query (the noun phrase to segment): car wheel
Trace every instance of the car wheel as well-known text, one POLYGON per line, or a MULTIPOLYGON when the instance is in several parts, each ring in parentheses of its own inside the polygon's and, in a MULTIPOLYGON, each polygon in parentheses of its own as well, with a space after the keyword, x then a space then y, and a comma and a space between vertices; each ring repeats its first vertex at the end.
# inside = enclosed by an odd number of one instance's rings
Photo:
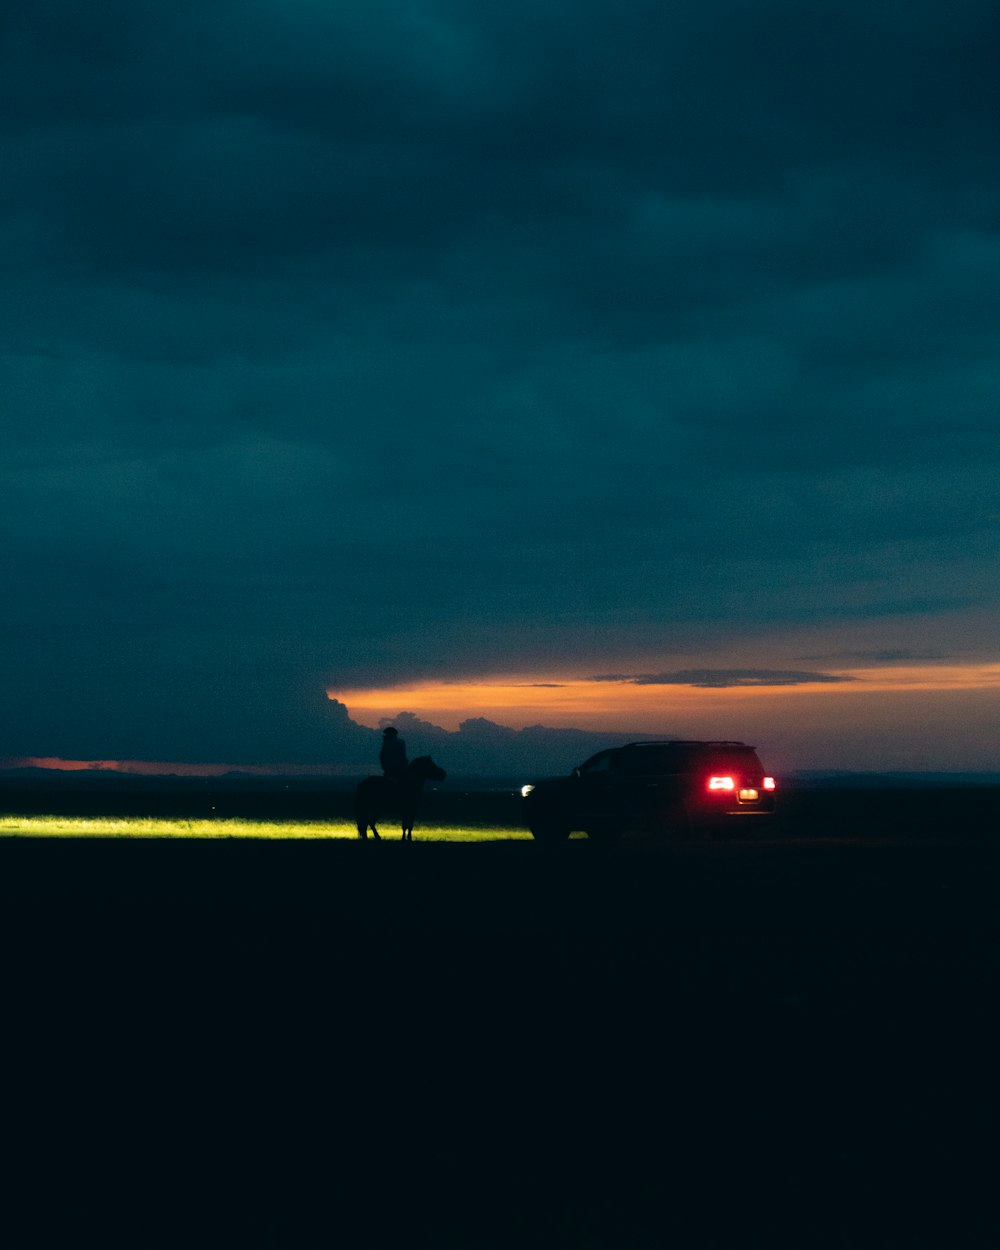
POLYGON ((622 831, 618 829, 600 828, 602 829, 591 829, 587 831, 588 838, 592 840, 604 843, 608 843, 618 841, 622 835, 622 831))
POLYGON ((559 843, 568 839, 570 830, 566 824, 555 818, 540 818, 533 821, 529 827, 533 838, 541 843, 559 843))

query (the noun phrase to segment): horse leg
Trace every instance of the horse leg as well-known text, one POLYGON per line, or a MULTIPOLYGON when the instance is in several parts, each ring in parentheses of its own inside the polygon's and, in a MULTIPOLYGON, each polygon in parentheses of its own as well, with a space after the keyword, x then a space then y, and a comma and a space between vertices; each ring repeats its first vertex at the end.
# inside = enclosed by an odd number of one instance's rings
POLYGON ((383 778, 372 776, 360 782, 355 792, 355 821, 359 838, 367 841, 369 828, 375 840, 380 840, 380 834, 375 823, 379 816, 379 812, 383 810, 385 794, 385 783, 383 778))

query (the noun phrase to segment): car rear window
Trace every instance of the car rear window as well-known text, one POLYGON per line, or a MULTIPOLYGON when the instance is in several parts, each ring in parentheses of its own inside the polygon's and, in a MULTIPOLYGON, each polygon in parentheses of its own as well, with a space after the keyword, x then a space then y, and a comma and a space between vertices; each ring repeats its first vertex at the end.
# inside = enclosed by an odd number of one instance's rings
POLYGON ((672 747, 652 747, 623 751, 619 758, 617 771, 630 775, 654 775, 668 773, 716 772, 731 771, 762 774, 763 769, 755 750, 751 748, 708 748, 681 745, 672 747))

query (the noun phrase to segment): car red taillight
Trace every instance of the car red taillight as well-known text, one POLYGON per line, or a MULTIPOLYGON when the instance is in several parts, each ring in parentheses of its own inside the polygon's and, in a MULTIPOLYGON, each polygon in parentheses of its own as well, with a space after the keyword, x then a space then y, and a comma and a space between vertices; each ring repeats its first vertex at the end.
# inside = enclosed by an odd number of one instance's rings
POLYGON ((768 776, 763 778, 762 787, 765 791, 775 791, 776 787, 776 783, 773 777, 768 776))
POLYGON ((708 789, 711 791, 733 791, 736 787, 735 779, 731 776, 711 776, 708 781, 708 789))

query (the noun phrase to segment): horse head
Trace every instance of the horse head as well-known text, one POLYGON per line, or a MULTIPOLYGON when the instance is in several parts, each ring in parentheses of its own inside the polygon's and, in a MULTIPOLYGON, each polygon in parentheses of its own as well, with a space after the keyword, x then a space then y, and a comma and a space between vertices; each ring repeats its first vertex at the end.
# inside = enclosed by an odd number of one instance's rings
POLYGON ((440 782, 445 780, 447 775, 443 769, 436 765, 430 755, 415 758, 407 767, 411 778, 421 783, 428 781, 440 782))

